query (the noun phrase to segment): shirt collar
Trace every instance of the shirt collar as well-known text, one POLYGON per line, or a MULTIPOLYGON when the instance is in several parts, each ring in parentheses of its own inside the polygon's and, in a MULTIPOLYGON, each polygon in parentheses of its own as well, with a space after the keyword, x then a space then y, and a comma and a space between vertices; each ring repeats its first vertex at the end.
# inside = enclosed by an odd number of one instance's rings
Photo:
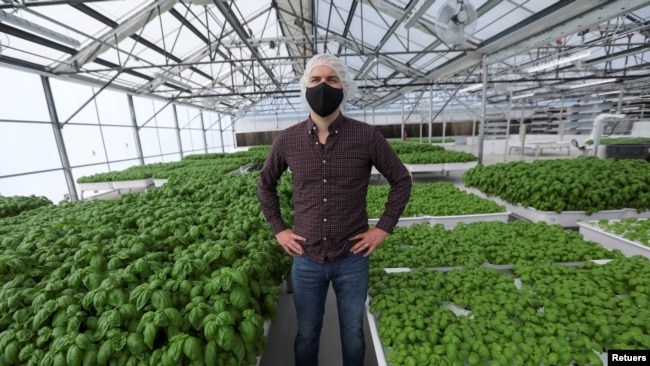
MULTIPOLYGON (((335 120, 331 123, 329 127, 329 131, 332 133, 338 133, 341 129, 341 128, 344 124, 344 118, 343 113, 339 113, 339 114, 335 120)), ((317 129, 316 125, 311 118, 311 116, 309 116, 307 120, 307 129, 308 133, 316 133, 317 129)))

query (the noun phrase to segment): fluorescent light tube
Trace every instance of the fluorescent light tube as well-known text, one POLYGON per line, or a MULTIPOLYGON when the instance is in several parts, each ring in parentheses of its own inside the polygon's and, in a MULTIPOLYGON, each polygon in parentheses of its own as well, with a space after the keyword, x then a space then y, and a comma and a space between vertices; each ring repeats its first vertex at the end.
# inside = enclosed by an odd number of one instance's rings
POLYGON ((574 89, 592 86, 604 84, 613 82, 617 80, 618 79, 612 78, 608 78, 606 79, 598 80, 591 82, 583 83, 585 84, 572 85, 567 88, 571 89, 574 89))
POLYGON ((461 93, 469 92, 470 91, 474 91, 482 88, 484 84, 480 83, 476 83, 478 84, 471 84, 464 88, 459 90, 458 92, 461 93))
POLYGON ((521 99, 534 96, 534 93, 525 93, 527 94, 523 94, 515 96, 514 96, 510 99, 513 100, 521 99))
POLYGON ((526 69, 525 71, 529 73, 533 73, 539 71, 559 65, 580 59, 588 57, 592 52, 587 50, 563 57, 556 60, 543 63, 526 69))

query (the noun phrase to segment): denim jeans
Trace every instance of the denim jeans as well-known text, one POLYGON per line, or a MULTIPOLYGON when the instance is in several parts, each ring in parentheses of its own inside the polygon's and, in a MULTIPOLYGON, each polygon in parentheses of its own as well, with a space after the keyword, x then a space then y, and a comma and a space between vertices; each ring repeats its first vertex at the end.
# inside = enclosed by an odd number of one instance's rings
POLYGON ((363 325, 364 306, 368 288, 369 257, 363 257, 364 252, 356 254, 350 252, 336 262, 319 263, 304 255, 294 255, 292 272, 293 280, 293 295, 298 323, 298 332, 294 344, 295 366, 318 366, 318 358, 321 332, 325 307, 325 302, 330 282, 336 296, 344 366, 360 366, 364 365, 365 343, 363 325))

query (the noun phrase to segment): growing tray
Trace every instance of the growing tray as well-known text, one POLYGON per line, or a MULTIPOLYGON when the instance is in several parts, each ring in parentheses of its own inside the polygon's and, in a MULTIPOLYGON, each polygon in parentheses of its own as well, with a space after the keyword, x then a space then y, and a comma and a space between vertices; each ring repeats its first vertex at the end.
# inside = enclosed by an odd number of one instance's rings
POLYGON ((524 207, 520 204, 514 204, 507 202, 496 196, 489 196, 479 190, 473 188, 461 187, 465 190, 480 197, 489 199, 501 205, 505 206, 507 211, 527 220, 537 222, 542 221, 551 224, 558 224, 564 227, 577 227, 579 221, 585 221, 605 219, 609 220, 613 220, 630 217, 646 218, 650 217, 650 211, 639 213, 634 209, 627 208, 615 210, 610 210, 598 211, 589 215, 584 211, 566 211, 559 213, 551 211, 541 211, 531 207, 524 207))
POLYGON ((78 186, 81 191, 93 191, 106 190, 110 190, 114 189, 113 186, 113 182, 96 182, 92 183, 78 183, 78 186))
POLYGON ((116 189, 121 189, 142 188, 146 188, 154 184, 154 183, 153 179, 149 178, 145 179, 135 180, 117 181, 113 182, 113 188, 116 189))
MULTIPOLYGON (((406 227, 418 223, 429 223, 432 227, 436 224, 443 224, 448 230, 454 227, 459 223, 467 223, 491 221, 507 222, 509 220, 510 212, 502 212, 500 213, 474 214, 468 215, 436 216, 403 217, 399 219, 397 226, 406 227)), ((379 219, 369 219, 369 224, 373 225, 378 223, 379 219)))
POLYGON ((619 249, 624 255, 628 256, 641 255, 650 258, 650 248, 638 242, 632 241, 617 235, 608 232, 599 227, 596 221, 588 221, 586 222, 578 222, 579 231, 586 240, 590 240, 596 242, 609 249, 619 249))

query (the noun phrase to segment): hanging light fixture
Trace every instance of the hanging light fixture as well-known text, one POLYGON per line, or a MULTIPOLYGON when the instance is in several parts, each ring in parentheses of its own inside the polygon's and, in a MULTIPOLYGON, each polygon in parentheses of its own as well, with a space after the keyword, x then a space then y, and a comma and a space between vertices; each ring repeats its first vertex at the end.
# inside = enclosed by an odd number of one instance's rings
POLYGON ((477 84, 471 84, 462 89, 459 90, 458 93, 463 93, 477 90, 482 88, 484 84, 480 83, 475 83, 477 84))
POLYGON ((553 60, 553 61, 546 62, 527 68, 525 71, 529 73, 532 73, 563 64, 588 57, 592 52, 588 50, 586 51, 580 52, 553 60))
POLYGON ((571 89, 574 89, 599 85, 614 82, 618 79, 614 78, 607 78, 605 79, 597 80, 590 82, 584 83, 582 84, 572 85, 567 88, 571 89))

